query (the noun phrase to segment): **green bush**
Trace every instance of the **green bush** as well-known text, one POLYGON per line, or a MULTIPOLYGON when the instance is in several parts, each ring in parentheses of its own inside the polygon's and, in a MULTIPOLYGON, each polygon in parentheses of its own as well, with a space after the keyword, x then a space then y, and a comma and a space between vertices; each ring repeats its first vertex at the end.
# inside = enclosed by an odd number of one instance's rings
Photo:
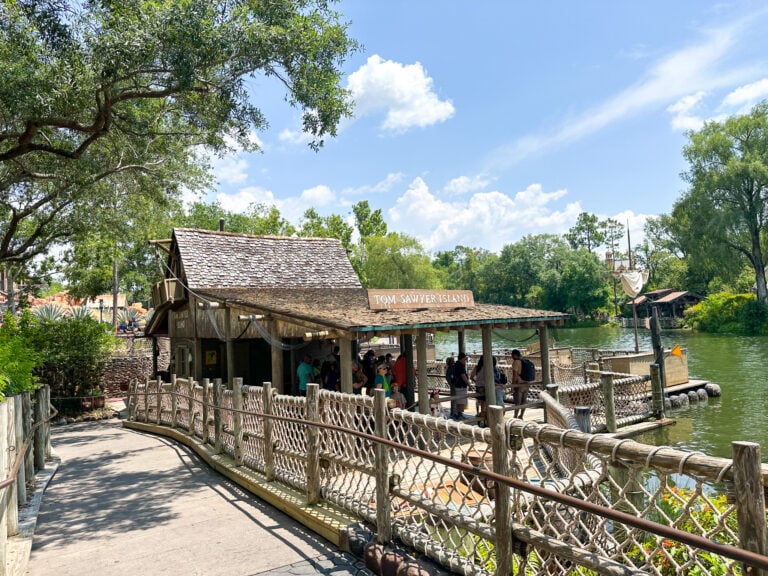
POLYGON ((51 385, 51 394, 55 397, 68 397, 90 395, 99 387, 99 381, 114 348, 116 338, 102 324, 88 316, 75 318, 67 317, 55 320, 31 318, 28 324, 29 339, 34 345, 39 354, 41 361, 36 371, 42 380, 51 385))
POLYGON ((19 323, 9 312, 5 314, 0 331, 0 396, 5 397, 26 391, 30 391, 34 389, 36 382, 34 370, 38 363, 39 358, 28 338, 24 335, 19 323))
POLYGON ((735 294, 723 292, 708 296, 705 300, 685 311, 686 322, 690 327, 703 332, 718 333, 727 333, 753 335, 768 335, 768 305, 758 301, 754 294, 735 294))

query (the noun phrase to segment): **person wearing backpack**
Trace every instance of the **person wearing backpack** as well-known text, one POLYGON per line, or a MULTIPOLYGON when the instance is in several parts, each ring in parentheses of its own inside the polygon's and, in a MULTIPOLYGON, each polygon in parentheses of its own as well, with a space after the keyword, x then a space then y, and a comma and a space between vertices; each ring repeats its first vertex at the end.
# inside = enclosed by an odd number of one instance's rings
POLYGON ((450 356, 445 359, 445 379, 449 387, 451 399, 450 408, 450 418, 453 419, 456 417, 456 401, 455 396, 456 392, 455 383, 455 360, 453 356, 450 356))
MULTIPOLYGON (((535 380, 535 365, 527 358, 523 359, 519 350, 515 349, 512 352, 513 363, 512 366, 512 379, 513 401, 516 406, 524 406, 527 402, 527 398, 531 383, 535 380)), ((515 410, 512 417, 522 419, 525 411, 524 407, 515 410)))
POLYGON ((495 393, 496 405, 504 408, 504 403, 508 379, 505 373, 501 368, 497 366, 497 358, 493 357, 495 393))

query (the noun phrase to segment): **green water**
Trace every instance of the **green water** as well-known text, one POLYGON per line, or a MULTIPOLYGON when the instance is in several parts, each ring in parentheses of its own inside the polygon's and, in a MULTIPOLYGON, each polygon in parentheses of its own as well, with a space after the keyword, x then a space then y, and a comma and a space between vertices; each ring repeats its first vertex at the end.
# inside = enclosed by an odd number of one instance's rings
MULTIPOLYGON (((678 344, 687 350, 690 377, 709 381, 718 384, 722 390, 721 398, 711 398, 705 403, 692 404, 689 408, 667 411, 667 416, 675 420, 676 424, 635 439, 657 445, 668 445, 703 452, 712 456, 732 457, 731 441, 750 441, 768 447, 768 337, 729 336, 691 333, 687 331, 663 331, 662 341, 666 349, 678 344)), ((634 332, 627 329, 589 328, 585 329, 556 329, 550 331, 550 336, 556 339, 557 345, 609 349, 634 350, 634 332)), ((538 342, 538 337, 531 338, 533 330, 493 331, 494 347, 522 347, 531 342, 538 342)), ((437 357, 444 357, 457 351, 456 333, 440 333, 435 336, 437 357)), ((466 336, 466 347, 468 351, 482 350, 480 333, 469 331, 466 336)), ((650 331, 640 329, 638 337, 640 350, 651 350, 650 331)), ((762 452, 762 462, 768 462, 768 448, 762 452)))

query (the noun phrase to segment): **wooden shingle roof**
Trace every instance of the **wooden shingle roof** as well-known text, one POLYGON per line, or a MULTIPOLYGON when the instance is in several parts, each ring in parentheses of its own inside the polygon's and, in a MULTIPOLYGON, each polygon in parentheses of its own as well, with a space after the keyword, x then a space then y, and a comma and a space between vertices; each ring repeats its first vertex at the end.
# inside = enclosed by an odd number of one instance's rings
POLYGON ((367 291, 363 289, 335 289, 265 289, 256 291, 244 289, 208 289, 201 291, 200 295, 214 300, 264 313, 272 313, 301 322, 311 322, 351 332, 393 332, 418 328, 431 329, 460 329, 464 327, 488 325, 519 326, 545 323, 553 325, 562 324, 568 315, 556 312, 489 304, 475 304, 473 308, 376 311, 369 309, 367 291))
POLYGON ((271 236, 261 236, 215 231, 178 228, 174 230, 173 238, 181 258, 186 285, 193 290, 203 288, 362 288, 359 280, 340 241, 329 238, 306 238, 271 236))

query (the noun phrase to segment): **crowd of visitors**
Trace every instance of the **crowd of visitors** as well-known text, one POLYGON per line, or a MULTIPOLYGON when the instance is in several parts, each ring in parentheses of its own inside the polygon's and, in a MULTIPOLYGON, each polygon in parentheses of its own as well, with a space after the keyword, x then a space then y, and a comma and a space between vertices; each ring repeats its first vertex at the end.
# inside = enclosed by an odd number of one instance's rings
MULTIPOLYGON (((484 358, 480 357, 477 363, 469 371, 467 365, 470 357, 464 352, 459 353, 457 359, 451 356, 445 359, 445 378, 450 390, 450 412, 445 415, 455 420, 472 418, 465 413, 468 403, 470 385, 474 382, 477 407, 476 417, 483 426, 486 416, 487 394, 491 394, 496 405, 503 405, 508 389, 512 392, 514 404, 521 407, 514 412, 515 417, 522 418, 531 380, 525 372, 520 352, 513 350, 509 381, 506 373, 497 366, 497 358, 493 358, 493 373, 494 389, 486 392, 484 358)), ((369 349, 361 356, 351 362, 352 384, 352 393, 373 396, 375 389, 383 389, 390 407, 408 409, 413 407, 414 390, 409 390, 405 355, 401 353, 395 361, 392 354, 377 356, 373 349, 369 349)), ((318 383, 324 390, 341 391, 341 378, 339 346, 323 360, 305 355, 297 370, 300 395, 306 395, 307 383, 318 383)), ((439 394, 431 394, 430 399, 430 409, 435 414, 443 414, 440 404, 439 394)))

